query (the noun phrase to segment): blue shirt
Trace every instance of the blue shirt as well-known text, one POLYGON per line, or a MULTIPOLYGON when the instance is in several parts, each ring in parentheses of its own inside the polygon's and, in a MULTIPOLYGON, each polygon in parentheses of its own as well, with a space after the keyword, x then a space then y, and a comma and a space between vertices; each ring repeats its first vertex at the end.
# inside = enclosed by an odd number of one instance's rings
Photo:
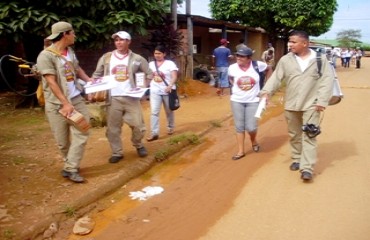
POLYGON ((229 65, 229 56, 231 55, 231 51, 229 48, 225 47, 218 47, 213 51, 213 55, 216 59, 215 64, 216 67, 228 67, 229 65))

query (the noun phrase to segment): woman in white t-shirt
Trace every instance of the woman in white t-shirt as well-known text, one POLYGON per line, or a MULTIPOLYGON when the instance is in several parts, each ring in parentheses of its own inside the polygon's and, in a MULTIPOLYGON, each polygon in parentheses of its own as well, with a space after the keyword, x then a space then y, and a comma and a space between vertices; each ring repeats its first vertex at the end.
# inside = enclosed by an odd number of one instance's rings
POLYGON ((260 91, 260 77, 259 72, 266 72, 266 76, 270 76, 271 68, 268 68, 266 63, 260 61, 256 61, 258 69, 253 66, 252 61, 253 50, 249 48, 241 48, 236 53, 236 63, 230 65, 228 70, 229 80, 232 85, 231 105, 237 137, 238 151, 232 158, 233 160, 237 160, 245 156, 245 148, 244 150, 245 136, 246 132, 249 134, 252 145, 253 152, 259 152, 260 147, 256 139, 257 133, 257 120, 254 116, 258 107, 260 99, 259 99, 258 95, 260 91))
POLYGON ((170 136, 174 131, 174 113, 169 107, 169 100, 168 93, 171 91, 176 89, 176 84, 177 78, 178 68, 174 62, 170 60, 165 60, 166 54, 166 49, 162 46, 157 46, 154 51, 154 61, 149 62, 149 66, 153 73, 153 78, 150 83, 150 99, 151 115, 150 119, 151 131, 151 135, 147 139, 147 141, 153 141, 159 138, 160 123, 159 118, 161 105, 163 104, 167 119, 167 132, 170 136))

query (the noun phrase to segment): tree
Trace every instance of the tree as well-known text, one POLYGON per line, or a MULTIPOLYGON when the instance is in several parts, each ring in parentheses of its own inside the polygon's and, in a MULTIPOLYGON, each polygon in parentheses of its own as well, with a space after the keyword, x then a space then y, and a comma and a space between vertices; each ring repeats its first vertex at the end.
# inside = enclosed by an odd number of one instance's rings
POLYGON ((173 60, 178 56, 182 48, 182 41, 184 37, 179 29, 174 30, 172 26, 173 22, 168 16, 163 19, 162 24, 157 26, 155 30, 151 32, 151 36, 148 42, 142 44, 145 49, 148 49, 149 52, 152 53, 157 45, 161 45, 165 47, 168 51, 168 57, 173 60))
POLYGON ((272 1, 264 0, 210 0, 210 6, 212 15, 215 19, 235 22, 253 27, 260 27, 266 30, 272 41, 277 38, 287 38, 290 31, 294 29, 306 31, 309 35, 318 36, 328 31, 333 23, 333 16, 337 8, 336 0, 303 0, 299 1, 293 0, 276 0, 272 1))
POLYGON ((343 30, 337 33, 337 35, 336 39, 340 44, 340 46, 349 48, 350 47, 355 47, 360 46, 361 42, 362 43, 359 39, 361 39, 361 30, 349 29, 347 30, 343 30))
POLYGON ((56 22, 61 20, 71 22, 78 35, 75 43, 81 47, 93 47, 98 48, 103 46, 110 38, 111 34, 121 29, 125 30, 132 33, 146 34, 148 26, 152 25, 159 24, 164 14, 169 12, 171 0, 158 1, 144 0, 102 0, 98 1, 80 0, 11 0, 0 2, 0 36, 6 36, 11 38, 16 41, 27 40, 27 36, 44 38, 50 33, 51 25, 56 22))
MULTIPOLYGON (((22 57, 30 61, 35 61, 38 54, 43 49, 43 39, 50 34, 51 25, 58 21, 66 21, 72 23, 74 29, 77 34, 76 43, 76 48, 102 48, 111 38, 112 33, 122 29, 134 34, 146 35, 148 27, 160 24, 164 15, 170 12, 171 0, 160 0, 156 1, 148 0, 102 0, 98 1, 84 0, 9 0, 0 2, 0 37, 6 38, 8 43, 13 43, 23 44, 24 54, 22 57)), ((29 92, 33 93, 35 89, 28 84, 27 88, 29 92)), ((14 54, 11 50, 7 49, 7 53, 14 54)), ((178 0, 177 3, 182 3, 182 0, 178 0)))

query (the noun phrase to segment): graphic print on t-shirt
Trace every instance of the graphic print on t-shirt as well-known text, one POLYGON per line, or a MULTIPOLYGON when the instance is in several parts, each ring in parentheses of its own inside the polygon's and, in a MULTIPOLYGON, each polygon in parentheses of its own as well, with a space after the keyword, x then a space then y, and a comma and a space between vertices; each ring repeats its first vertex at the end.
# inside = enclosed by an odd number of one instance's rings
POLYGON ((253 88, 256 83, 256 80, 253 78, 248 76, 244 76, 239 78, 238 78, 237 82, 236 80, 237 85, 241 90, 246 91, 247 91, 253 88))
POLYGON ((118 81, 124 81, 128 79, 128 75, 127 66, 123 64, 118 64, 120 65, 117 65, 113 67, 111 72, 115 75, 115 79, 118 81))
POLYGON ((165 77, 165 74, 163 72, 159 71, 159 75, 158 72, 154 72, 153 75, 154 75, 153 80, 154 81, 160 83, 158 82, 162 82, 165 77))
POLYGON ((64 64, 65 72, 65 76, 67 81, 69 82, 74 81, 75 76, 74 75, 73 69, 71 69, 71 63, 65 62, 64 64))

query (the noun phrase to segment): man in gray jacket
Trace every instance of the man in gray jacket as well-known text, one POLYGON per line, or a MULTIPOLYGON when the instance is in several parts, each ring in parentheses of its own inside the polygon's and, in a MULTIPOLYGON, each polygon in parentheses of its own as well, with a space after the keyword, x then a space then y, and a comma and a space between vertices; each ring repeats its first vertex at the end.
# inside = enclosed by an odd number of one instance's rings
POLYGON ((307 33, 303 31, 293 31, 290 35, 288 45, 290 52, 281 58, 276 67, 274 72, 261 91, 260 96, 267 99, 279 88, 282 81, 286 81, 285 98, 285 117, 288 124, 288 130, 290 139, 292 164, 290 166, 290 170, 295 171, 300 170, 302 179, 309 182, 312 178, 314 167, 317 160, 317 144, 316 137, 320 132, 320 113, 324 111, 327 106, 332 95, 333 87, 333 72, 329 63, 324 55, 320 56, 322 64, 319 70, 317 62, 317 53, 309 48, 309 37, 307 33))
POLYGON ((120 31, 112 35, 116 49, 111 52, 105 53, 98 61, 96 69, 93 74, 93 78, 97 78, 110 75, 114 76, 117 86, 110 90, 109 103, 107 110, 107 130, 106 134, 112 150, 112 155, 109 159, 109 163, 116 163, 124 158, 121 136, 123 121, 131 128, 132 132, 131 140, 133 145, 136 149, 137 153, 140 157, 144 157, 148 154, 146 149, 142 143, 142 139, 145 133, 145 127, 140 100, 139 98, 127 96, 127 92, 134 90, 138 87, 136 75, 140 73, 144 74, 146 83, 145 86, 152 78, 152 72, 146 59, 130 50, 129 46, 131 42, 131 35, 124 31, 120 31))

